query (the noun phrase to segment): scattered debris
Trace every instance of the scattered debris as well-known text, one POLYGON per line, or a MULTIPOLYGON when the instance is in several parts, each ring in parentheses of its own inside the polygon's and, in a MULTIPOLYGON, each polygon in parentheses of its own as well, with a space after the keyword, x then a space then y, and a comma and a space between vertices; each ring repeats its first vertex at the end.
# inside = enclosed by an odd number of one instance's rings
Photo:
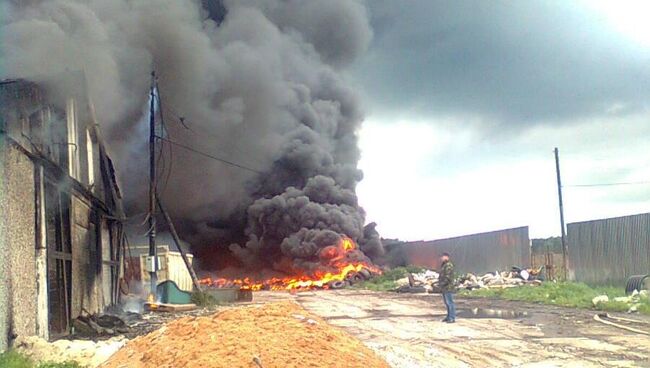
POLYGON ((176 311, 163 313, 151 312, 147 312, 138 316, 138 318, 132 317, 130 320, 125 318, 130 328, 129 332, 124 334, 129 340, 141 336, 148 334, 160 328, 165 324, 177 319, 184 317, 198 317, 211 315, 218 311, 226 309, 224 306, 213 305, 195 309, 190 311, 186 311, 180 312, 176 311))
POLYGON ((104 364, 103 368, 131 367, 135 368, 154 367, 249 367, 253 365, 269 367, 330 367, 343 366, 352 368, 357 367, 388 368, 388 364, 362 343, 341 329, 331 326, 293 302, 282 302, 231 309, 205 317, 185 317, 168 323, 158 330, 130 341, 104 364))
MULTIPOLYGON (((628 306, 628 313, 632 313, 637 312, 638 308, 641 304, 643 300, 647 300, 649 298, 649 294, 647 290, 637 291, 639 290, 634 290, 631 294, 626 296, 613 298, 611 302, 623 303, 628 306)), ((600 304, 605 304, 610 302, 610 298, 606 295, 600 295, 593 298, 592 302, 595 308, 600 304)))
POLYGON ((609 302, 609 297, 606 295, 601 295, 594 297, 592 300, 592 304, 596 307, 599 305, 597 304, 605 303, 609 302))
POLYGON ((145 303, 144 306, 145 311, 158 312, 177 312, 190 311, 195 309, 198 307, 194 304, 178 304, 156 303, 145 303))
POLYGON ((485 288, 504 288, 515 287, 523 285, 540 285, 544 279, 542 269, 524 269, 517 267, 512 267, 511 271, 497 271, 488 273, 482 276, 479 276, 469 273, 459 279, 459 288, 469 290, 485 288))
MULTIPOLYGON (((500 271, 491 272, 481 276, 470 273, 464 275, 458 279, 458 288, 470 290, 485 288, 501 288, 514 287, 526 284, 531 285, 538 285, 542 283, 543 277, 540 269, 522 269, 518 267, 513 267, 511 271, 499 272, 500 271)), ((398 288, 394 291, 405 293, 439 292, 438 284, 439 274, 435 271, 431 270, 427 270, 423 272, 410 274, 406 277, 396 281, 398 288)))
POLYGON ((429 292, 436 288, 439 276, 437 272, 431 270, 427 270, 419 273, 410 273, 404 278, 395 281, 398 287, 395 291, 402 293, 418 293, 429 292))
POLYGON ((112 336, 129 332, 129 327, 125 321, 119 316, 108 314, 100 314, 102 315, 91 314, 84 310, 83 310, 81 315, 72 321, 73 333, 76 336, 84 338, 91 338, 107 336, 112 336))

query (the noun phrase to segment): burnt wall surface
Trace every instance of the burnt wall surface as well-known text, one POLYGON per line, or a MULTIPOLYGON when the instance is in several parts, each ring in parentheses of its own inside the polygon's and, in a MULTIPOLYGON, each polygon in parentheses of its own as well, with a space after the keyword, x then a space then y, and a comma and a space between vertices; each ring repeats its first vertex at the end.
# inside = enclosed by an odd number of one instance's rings
POLYGON ((404 255, 408 264, 436 269, 440 267, 439 257, 445 252, 449 253, 458 273, 470 272, 475 273, 483 273, 498 270, 507 270, 513 266, 530 267, 530 244, 528 227, 515 228, 438 240, 409 242, 403 245, 404 255))
MULTIPOLYGON (((119 199, 117 195, 107 198, 105 188, 110 188, 112 171, 99 157, 106 152, 99 142, 96 130, 92 129, 86 113, 88 109, 83 99, 69 99, 71 105, 62 111, 44 103, 41 89, 32 82, 18 81, 0 81, 0 351, 5 351, 13 335, 39 335, 47 337, 47 332, 52 326, 47 308, 52 296, 48 294, 49 273, 47 273, 45 245, 49 256, 71 259, 70 296, 69 303, 71 318, 78 316, 84 309, 92 313, 99 312, 111 301, 111 285, 116 284, 110 277, 110 267, 104 281, 109 287, 105 293, 103 287, 99 230, 100 216, 113 215, 119 199), (35 170, 39 171, 43 168, 44 192, 36 192, 35 170), (70 111, 76 119, 76 124, 70 124, 66 116, 70 111), (41 244, 40 259, 36 260, 37 244, 41 244), (71 255, 51 253, 55 248, 71 255), (47 236, 46 244, 39 241, 47 232, 47 236), (50 231, 61 235, 50 238, 50 231), (37 203, 46 204, 37 210, 37 203), (68 132, 69 127, 74 127, 75 132, 68 132)), ((118 236, 111 237, 106 234, 106 241, 117 243, 118 236)), ((66 332, 66 326, 57 326, 57 332, 66 332)))
POLYGON ((1 211, 4 224, 2 234, 0 238, 0 248, 3 248, 2 261, 5 270, 1 278, 5 288, 5 294, 0 293, 2 309, 7 309, 4 313, 6 320, 0 322, 3 337, 9 335, 32 335, 36 333, 36 297, 37 293, 35 259, 35 203, 34 168, 32 162, 24 155, 15 148, 5 143, 3 138, 3 143, 1 147, 2 181, 0 188, 0 195, 2 199, 1 211))
POLYGON ((569 277, 577 281, 599 284, 622 284, 627 277, 634 275, 650 273, 650 213, 636 215, 573 223, 567 225, 569 277))
POLYGON ((81 314, 82 308, 91 313, 101 312, 111 301, 110 295, 104 295, 102 275, 101 256, 101 250, 98 244, 97 224, 91 207, 86 198, 77 193, 73 193, 72 198, 71 236, 72 244, 72 298, 71 313, 73 318, 81 314))
MULTIPOLYGON (((9 291, 10 287, 8 253, 9 255, 8 244, 8 217, 0 215, 0 352, 6 350, 8 346, 9 325, 10 315, 9 291)), ((0 214, 4 214, 8 209, 8 202, 5 194, 6 182, 6 149, 7 145, 0 132, 0 214)))

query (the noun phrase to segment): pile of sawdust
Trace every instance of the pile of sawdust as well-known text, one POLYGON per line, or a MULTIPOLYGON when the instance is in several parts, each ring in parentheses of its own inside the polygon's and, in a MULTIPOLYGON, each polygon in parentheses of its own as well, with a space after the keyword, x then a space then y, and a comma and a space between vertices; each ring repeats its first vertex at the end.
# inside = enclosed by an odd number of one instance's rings
POLYGON ((222 367, 226 368, 243 367, 249 368, 310 367, 389 368, 388 364, 358 340, 340 329, 329 325, 321 319, 308 313, 294 302, 284 302, 257 306, 231 309, 206 317, 187 317, 174 321, 147 335, 136 338, 112 356, 102 367, 108 368, 181 367, 222 367))

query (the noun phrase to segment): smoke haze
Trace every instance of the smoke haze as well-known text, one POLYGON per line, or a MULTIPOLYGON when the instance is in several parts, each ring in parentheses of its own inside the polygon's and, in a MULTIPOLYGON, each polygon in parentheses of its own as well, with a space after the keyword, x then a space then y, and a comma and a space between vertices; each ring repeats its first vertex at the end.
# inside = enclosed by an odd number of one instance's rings
POLYGON ((162 165, 165 169, 159 181, 159 193, 184 235, 195 246, 220 246, 233 252, 243 264, 258 267, 276 266, 290 258, 293 267, 306 268, 322 248, 344 235, 356 240, 367 255, 374 256, 383 253, 374 225, 364 228, 365 214, 358 204, 354 189, 363 176, 357 168, 359 157, 356 135, 363 117, 358 98, 342 76, 342 71, 364 53, 372 37, 366 9, 362 2, 343 0, 283 1, 249 1, 128 0, 37 0, 5 2, 2 36, 2 78, 25 78, 47 83, 65 71, 84 70, 100 123, 117 167, 130 214, 146 209, 147 125, 145 121, 151 68, 158 74, 168 139, 240 164, 253 170, 241 170, 178 148, 163 147, 162 165))

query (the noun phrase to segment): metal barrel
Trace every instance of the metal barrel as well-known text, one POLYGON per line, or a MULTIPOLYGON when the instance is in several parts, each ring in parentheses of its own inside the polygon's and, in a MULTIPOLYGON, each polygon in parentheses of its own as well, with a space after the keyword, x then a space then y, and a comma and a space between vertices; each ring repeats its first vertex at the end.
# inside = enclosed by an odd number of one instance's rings
POLYGON ((629 277, 626 282, 626 286, 625 290, 627 296, 631 294, 636 290, 637 291, 648 290, 648 283, 650 283, 650 274, 646 275, 634 275, 629 277))

